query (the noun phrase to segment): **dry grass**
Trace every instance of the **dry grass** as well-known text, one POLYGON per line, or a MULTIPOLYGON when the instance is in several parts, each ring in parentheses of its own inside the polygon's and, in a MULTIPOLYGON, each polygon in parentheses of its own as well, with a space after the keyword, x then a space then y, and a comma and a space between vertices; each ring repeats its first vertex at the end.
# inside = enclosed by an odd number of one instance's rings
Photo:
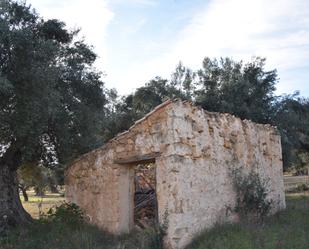
POLYGON ((293 189, 296 193, 298 188, 299 189, 300 186, 309 186, 309 176, 284 176, 284 181, 285 189, 286 191, 291 192, 293 189))
POLYGON ((36 219, 39 218, 40 214, 46 214, 49 209, 54 206, 59 204, 65 200, 65 199, 62 194, 58 194, 48 193, 45 196, 41 197, 35 196, 35 194, 33 191, 29 191, 28 194, 29 198, 29 202, 25 202, 24 203, 22 195, 21 197, 22 203, 25 209, 32 217, 36 219))

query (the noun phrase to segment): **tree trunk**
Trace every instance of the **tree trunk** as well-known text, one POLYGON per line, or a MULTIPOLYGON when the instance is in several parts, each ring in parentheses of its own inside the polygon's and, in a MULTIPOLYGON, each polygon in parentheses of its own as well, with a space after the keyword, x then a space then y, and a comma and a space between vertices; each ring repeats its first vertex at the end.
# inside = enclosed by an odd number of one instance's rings
POLYGON ((25 211, 21 203, 19 196, 18 184, 17 175, 16 169, 12 169, 9 165, 2 162, 1 160, 0 165, 0 235, 5 234, 9 228, 30 223, 32 219, 30 215, 25 211))
POLYGON ((24 202, 28 202, 29 198, 28 197, 27 190, 26 192, 27 188, 20 184, 19 187, 20 191, 21 190, 24 200, 24 202))
POLYGON ((43 197, 45 196, 45 192, 43 188, 39 186, 35 186, 34 188, 35 194, 36 195, 34 196, 43 197))
POLYGON ((57 185, 51 184, 49 186, 51 193, 58 194, 59 192, 59 191, 57 187, 57 185))

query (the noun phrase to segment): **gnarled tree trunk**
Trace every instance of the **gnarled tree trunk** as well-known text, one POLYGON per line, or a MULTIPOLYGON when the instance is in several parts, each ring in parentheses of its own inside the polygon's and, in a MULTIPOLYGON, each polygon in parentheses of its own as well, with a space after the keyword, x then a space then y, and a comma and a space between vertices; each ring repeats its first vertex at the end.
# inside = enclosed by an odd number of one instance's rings
POLYGON ((19 195, 18 183, 17 176, 17 166, 19 162, 18 157, 18 153, 17 155, 11 147, 8 150, 2 158, 0 158, 0 235, 2 235, 11 227, 16 227, 14 226, 30 223, 32 219, 30 215, 25 211, 21 203, 19 195))

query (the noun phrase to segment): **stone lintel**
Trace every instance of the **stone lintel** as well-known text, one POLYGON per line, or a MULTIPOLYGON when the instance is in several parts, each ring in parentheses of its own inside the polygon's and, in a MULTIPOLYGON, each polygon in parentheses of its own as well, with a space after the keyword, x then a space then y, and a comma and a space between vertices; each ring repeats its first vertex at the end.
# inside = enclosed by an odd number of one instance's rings
POLYGON ((151 153, 143 155, 139 155, 127 158, 119 159, 114 160, 114 163, 117 164, 134 164, 151 163, 155 162, 155 160, 159 155, 160 157, 160 152, 153 152, 155 153, 151 153))

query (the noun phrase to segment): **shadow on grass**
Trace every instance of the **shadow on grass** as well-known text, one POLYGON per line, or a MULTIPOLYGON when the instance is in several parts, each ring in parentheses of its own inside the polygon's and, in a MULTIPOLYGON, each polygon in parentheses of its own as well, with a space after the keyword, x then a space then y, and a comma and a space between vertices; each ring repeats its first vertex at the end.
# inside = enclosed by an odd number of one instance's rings
POLYGON ((201 233, 186 249, 286 249, 309 249, 309 196, 301 196, 287 196, 287 209, 269 217, 264 223, 259 225, 253 224, 230 224, 217 226, 210 230, 201 233))
POLYGON ((80 224, 73 226, 61 222, 43 223, 39 221, 35 221, 35 223, 25 229, 26 228, 13 230, 8 237, 0 239, 0 248, 3 249, 142 249, 151 248, 156 249, 161 247, 158 244, 156 231, 151 229, 143 231, 134 231, 129 234, 118 236, 103 232, 96 227, 86 224, 80 224))

